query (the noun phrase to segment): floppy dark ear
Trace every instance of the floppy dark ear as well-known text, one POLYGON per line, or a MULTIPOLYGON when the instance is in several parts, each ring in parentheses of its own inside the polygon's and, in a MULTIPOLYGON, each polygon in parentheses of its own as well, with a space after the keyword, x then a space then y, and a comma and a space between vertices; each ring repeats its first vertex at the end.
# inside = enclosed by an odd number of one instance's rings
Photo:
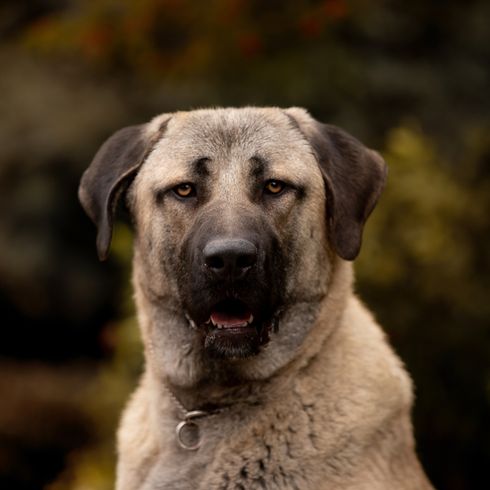
POLYGON ((324 178, 327 194, 327 214, 329 222, 328 229, 331 243, 339 256, 346 260, 354 260, 358 254, 361 246, 363 226, 376 204, 384 187, 387 175, 387 167, 382 158, 378 153, 367 148, 355 138, 337 127, 317 122, 302 109, 292 109, 287 113, 309 142, 312 147, 317 158, 324 178))
POLYGON ((97 252, 100 260, 105 260, 108 255, 112 235, 113 219, 119 198, 127 188, 156 142, 161 136, 168 121, 168 117, 162 121, 155 120, 148 124, 123 128, 111 136, 101 147, 96 154, 89 167, 83 174, 79 188, 79 199, 85 211, 97 227, 97 252))

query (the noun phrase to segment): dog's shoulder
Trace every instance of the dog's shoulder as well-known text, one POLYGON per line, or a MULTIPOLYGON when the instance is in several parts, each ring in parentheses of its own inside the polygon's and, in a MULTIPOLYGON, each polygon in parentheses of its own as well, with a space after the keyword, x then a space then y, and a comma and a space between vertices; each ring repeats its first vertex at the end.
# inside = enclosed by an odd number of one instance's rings
POLYGON ((141 487, 149 470, 159 456, 160 450, 157 435, 149 422, 152 415, 150 399, 152 392, 148 384, 148 377, 143 376, 137 389, 133 393, 122 415, 117 435, 119 456, 117 472, 118 488, 129 489, 141 487))
POLYGON ((342 390, 343 398, 357 402, 361 410, 372 410, 380 416, 384 415, 388 417, 394 412, 404 409, 409 410, 413 402, 412 387, 412 382, 400 359, 392 348, 385 332, 377 322, 373 315, 355 294, 351 294, 339 326, 330 339, 331 345, 324 349, 325 362, 328 366, 328 383, 334 383, 336 391, 342 390))

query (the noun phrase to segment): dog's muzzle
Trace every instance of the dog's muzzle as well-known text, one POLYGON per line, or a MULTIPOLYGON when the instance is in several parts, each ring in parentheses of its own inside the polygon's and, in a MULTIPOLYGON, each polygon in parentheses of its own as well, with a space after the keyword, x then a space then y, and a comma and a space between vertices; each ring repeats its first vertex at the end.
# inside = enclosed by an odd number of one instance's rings
POLYGON ((225 226, 217 215, 203 217, 190 232, 183 246, 181 260, 184 274, 179 274, 179 286, 186 313, 202 336, 205 350, 213 358, 245 358, 257 354, 262 346, 267 343, 280 306, 284 284, 284 265, 281 261, 282 254, 275 235, 265 222, 242 213, 236 215, 237 221, 234 231, 225 226))

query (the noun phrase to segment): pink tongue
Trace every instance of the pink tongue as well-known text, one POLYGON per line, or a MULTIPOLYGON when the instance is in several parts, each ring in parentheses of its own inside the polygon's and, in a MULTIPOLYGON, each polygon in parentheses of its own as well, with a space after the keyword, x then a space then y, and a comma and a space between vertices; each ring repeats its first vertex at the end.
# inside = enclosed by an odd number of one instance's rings
POLYGON ((240 315, 234 315, 223 312, 216 312, 216 311, 212 313, 210 318, 215 325, 217 324, 222 325, 225 327, 236 327, 244 325, 251 320, 251 315, 248 311, 240 315))

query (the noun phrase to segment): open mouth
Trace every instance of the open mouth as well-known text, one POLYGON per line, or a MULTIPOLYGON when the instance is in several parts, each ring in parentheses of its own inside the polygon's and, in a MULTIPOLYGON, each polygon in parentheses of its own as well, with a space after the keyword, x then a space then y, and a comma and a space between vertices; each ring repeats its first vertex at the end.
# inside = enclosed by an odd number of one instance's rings
POLYGON ((223 329, 240 329, 249 327, 253 324, 254 316, 251 310, 243 303, 237 300, 225 300, 214 306, 209 317, 208 323, 220 330, 223 329))
POLYGON ((205 348, 212 357, 225 358, 245 358, 257 354, 261 346, 269 341, 269 328, 268 323, 260 319, 260 314, 255 312, 242 301, 235 299, 228 299, 219 302, 211 308, 208 319, 204 322, 205 348))

